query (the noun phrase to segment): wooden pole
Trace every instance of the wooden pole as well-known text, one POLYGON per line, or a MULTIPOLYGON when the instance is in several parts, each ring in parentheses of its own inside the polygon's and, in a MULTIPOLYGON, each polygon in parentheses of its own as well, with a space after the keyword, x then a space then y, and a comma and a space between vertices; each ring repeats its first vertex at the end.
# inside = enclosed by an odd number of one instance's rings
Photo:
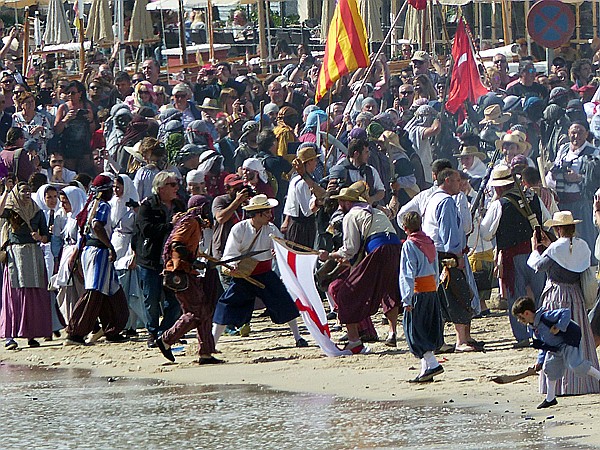
POLYGON ((29 50, 29 35, 30 31, 29 20, 29 7, 25 7, 24 22, 23 50, 22 73, 25 78, 28 72, 29 50))
POLYGON ((85 51, 84 40, 85 38, 84 33, 83 20, 82 18, 84 5, 83 0, 78 0, 78 10, 77 25, 79 32, 79 41, 80 45, 79 58, 80 72, 83 73, 85 68, 85 51))
POLYGON ((180 43, 181 53, 182 51, 180 60, 183 65, 187 65, 188 61, 187 50, 186 38, 185 33, 185 20, 184 11, 183 0, 179 0, 178 5, 179 5, 178 12, 180 25, 179 32, 180 43))
POLYGON ((509 28, 510 26, 508 12, 508 7, 506 4, 506 0, 501 0, 502 17, 503 37, 506 46, 513 42, 510 38, 509 28))
POLYGON ((260 66, 263 71, 267 69, 267 62, 268 54, 266 40, 266 26, 265 7, 264 0, 257 0, 258 12, 259 39, 259 41, 260 66))
POLYGON ((421 22, 421 26, 420 41, 421 44, 420 49, 426 51, 426 41, 427 37, 426 33, 427 27, 427 22, 428 18, 427 17, 429 5, 429 0, 427 0, 427 3, 425 9, 423 9, 422 14, 423 14, 421 22))
MULTIPOLYGON (((492 12, 491 17, 491 35, 492 41, 493 43, 497 42, 496 21, 496 4, 494 1, 491 5, 492 12)), ((504 45, 509 45, 505 41, 504 45)))
POLYGON ((211 64, 213 63, 215 58, 214 53, 214 30, 213 17, 212 4, 212 0, 207 0, 207 16, 208 26, 207 30, 208 32, 209 54, 209 60, 211 64))

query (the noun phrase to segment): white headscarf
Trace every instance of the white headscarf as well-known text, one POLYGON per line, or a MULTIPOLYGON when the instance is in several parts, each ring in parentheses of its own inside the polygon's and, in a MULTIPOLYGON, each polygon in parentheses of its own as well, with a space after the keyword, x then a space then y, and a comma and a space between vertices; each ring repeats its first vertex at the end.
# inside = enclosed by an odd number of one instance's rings
POLYGON ((186 182, 187 184, 192 183, 198 183, 205 182, 205 172, 199 171, 201 170, 192 169, 187 173, 186 178, 186 182))
POLYGON ((263 165, 259 159, 255 158, 247 158, 243 163, 243 167, 258 172, 259 176, 263 183, 267 183, 268 177, 265 169, 263 165))
MULTIPOLYGON (((45 201, 45 194, 49 187, 55 187, 50 184, 43 184, 32 196, 33 200, 42 211, 47 215, 50 209, 47 205, 45 201)), ((57 205, 53 208, 56 213, 60 207, 60 202, 57 202, 57 205)), ((57 191, 58 193, 58 188, 57 191)))
MULTIPOLYGON (((124 189, 122 197, 113 196, 109 202, 111 209, 111 219, 112 227, 114 228, 128 211, 128 207, 125 204, 131 200, 138 203, 139 203, 139 195, 130 177, 124 174, 118 176, 123 182, 124 189)), ((117 182, 116 178, 114 182, 117 182)))
POLYGON ((76 217, 80 213, 84 206, 87 200, 87 196, 86 192, 82 189, 78 187, 72 186, 66 186, 61 192, 65 194, 68 199, 71 206, 72 211, 70 214, 72 218, 76 217))
POLYGON ((214 164, 216 160, 220 161, 220 171, 223 172, 224 168, 223 164, 224 158, 219 153, 214 150, 207 150, 200 155, 199 160, 199 165, 197 169, 198 170, 204 173, 209 173, 214 164))

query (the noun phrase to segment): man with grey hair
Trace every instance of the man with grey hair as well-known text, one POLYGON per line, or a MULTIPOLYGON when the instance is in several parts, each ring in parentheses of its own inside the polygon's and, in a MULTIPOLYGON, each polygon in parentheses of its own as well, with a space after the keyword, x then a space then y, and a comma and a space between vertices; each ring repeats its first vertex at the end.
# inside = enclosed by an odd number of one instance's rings
POLYGON ((178 197, 179 181, 176 172, 160 171, 154 178, 152 184, 152 195, 143 200, 140 206, 132 245, 136 250, 136 261, 140 269, 140 276, 145 306, 148 313, 146 327, 150 335, 147 342, 149 347, 153 347, 156 339, 165 330, 170 328, 180 316, 180 308, 173 291, 163 288, 162 279, 163 262, 161 256, 165 240, 172 230, 175 215, 186 210, 185 204, 178 197), (159 321, 162 309, 162 322, 159 321))
POLYGON ((191 100, 193 95, 191 88, 187 83, 181 82, 176 85, 173 89, 172 98, 172 106, 183 114, 181 119, 185 129, 192 121, 204 119, 200 110, 195 103, 191 100))

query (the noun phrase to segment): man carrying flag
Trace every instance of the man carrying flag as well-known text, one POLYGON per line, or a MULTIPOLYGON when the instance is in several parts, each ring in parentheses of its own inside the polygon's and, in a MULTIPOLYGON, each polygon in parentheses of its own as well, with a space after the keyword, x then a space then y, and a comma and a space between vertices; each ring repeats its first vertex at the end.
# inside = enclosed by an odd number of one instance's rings
POLYGON ((369 67, 370 63, 368 53, 365 24, 359 12, 356 0, 339 0, 335 9, 328 35, 325 48, 325 53, 317 84, 315 99, 315 103, 319 102, 338 79, 356 69, 369 67))

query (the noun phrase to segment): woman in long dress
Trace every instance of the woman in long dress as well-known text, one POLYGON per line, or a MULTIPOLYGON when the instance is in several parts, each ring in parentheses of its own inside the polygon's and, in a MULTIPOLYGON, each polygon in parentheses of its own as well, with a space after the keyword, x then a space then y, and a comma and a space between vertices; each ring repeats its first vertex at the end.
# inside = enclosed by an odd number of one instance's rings
MULTIPOLYGON (((590 265, 591 252, 585 240, 575 237, 575 225, 582 220, 574 220, 571 211, 560 211, 554 214, 553 219, 545 222, 544 227, 554 227, 559 237, 556 241, 551 243, 545 234, 539 241, 535 232, 532 241, 533 250, 527 263, 535 270, 547 272, 547 282, 541 297, 542 308, 549 310, 564 308, 570 308, 572 319, 580 325, 582 332, 582 339, 580 347, 583 358, 589 360, 597 370, 599 366, 592 331, 585 309, 583 293, 580 282, 581 275, 590 265)), ((591 376, 577 377, 572 370, 567 369, 565 374, 558 382, 556 388, 556 395, 575 395, 600 392, 600 383, 591 376)), ((540 393, 546 393, 546 378, 542 375, 540 379, 540 393)))
POLYGON ((78 247, 79 234, 76 217, 83 209, 87 196, 84 190, 78 187, 67 186, 58 194, 61 206, 55 219, 54 234, 61 237, 62 245, 62 251, 56 275, 52 279, 52 287, 58 291, 57 300, 62 314, 68 323, 75 304, 84 291, 81 272, 72 270, 70 262, 78 247))
POLYGON ((114 264, 121 285, 128 300, 129 318, 125 330, 127 336, 136 336, 138 328, 144 328, 147 321, 143 295, 139 277, 139 270, 136 266, 134 250, 131 245, 139 202, 138 193, 131 179, 126 175, 118 175, 115 180, 113 197, 109 203, 111 207, 111 222, 113 231, 111 241, 115 249, 116 257, 114 264))
POLYGON ((5 349, 14 350, 19 346, 13 338, 27 338, 29 347, 40 347, 39 342, 34 338, 51 336, 52 332, 52 319, 50 297, 47 288, 47 278, 43 255, 38 243, 45 243, 49 241, 49 234, 44 214, 32 200, 30 187, 25 183, 20 183, 0 198, 0 217, 8 219, 2 231, 2 243, 7 242, 7 261, 3 271, 2 302, 0 313, 0 337, 6 338, 5 349))

